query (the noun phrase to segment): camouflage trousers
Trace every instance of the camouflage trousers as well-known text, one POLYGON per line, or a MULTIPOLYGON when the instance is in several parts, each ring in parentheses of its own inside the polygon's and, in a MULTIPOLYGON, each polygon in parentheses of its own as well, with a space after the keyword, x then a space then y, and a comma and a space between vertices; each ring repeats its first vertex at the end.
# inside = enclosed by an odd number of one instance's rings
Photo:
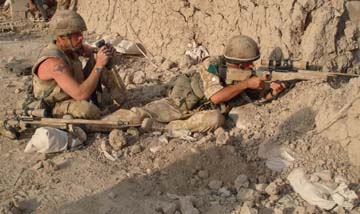
POLYGON ((89 119, 100 119, 101 115, 100 109, 95 105, 87 101, 83 100, 79 101, 71 99, 69 100, 68 100, 56 103, 52 111, 53 116, 59 118, 63 117, 65 115, 70 115, 74 118, 89 119))
POLYGON ((169 98, 166 98, 149 103, 143 107, 134 107, 129 110, 121 109, 103 118, 104 120, 119 121, 125 121, 133 124, 140 123, 146 118, 149 117, 154 119, 159 122, 168 123, 165 127, 165 129, 172 130, 181 129, 185 129, 189 130, 193 132, 203 132, 212 131, 219 127, 223 125, 224 121, 224 116, 217 110, 210 110, 197 112, 190 114, 184 113, 174 106, 169 98))

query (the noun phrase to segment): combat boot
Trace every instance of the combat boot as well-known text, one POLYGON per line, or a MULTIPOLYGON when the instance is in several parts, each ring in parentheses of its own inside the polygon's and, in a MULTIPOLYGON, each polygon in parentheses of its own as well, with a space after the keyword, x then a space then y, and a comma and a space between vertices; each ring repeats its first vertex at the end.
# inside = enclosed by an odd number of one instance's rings
POLYGON ((145 118, 142 122, 141 127, 144 131, 148 132, 155 131, 164 131, 165 129, 166 124, 158 122, 155 120, 151 118, 145 118))

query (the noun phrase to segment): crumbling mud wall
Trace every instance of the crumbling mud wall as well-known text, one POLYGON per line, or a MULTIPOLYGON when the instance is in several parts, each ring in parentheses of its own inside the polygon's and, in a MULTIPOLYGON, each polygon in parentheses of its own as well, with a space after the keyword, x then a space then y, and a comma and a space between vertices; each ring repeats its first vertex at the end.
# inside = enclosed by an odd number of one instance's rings
POLYGON ((88 24, 89 29, 98 33, 112 32, 144 44, 148 51, 155 55, 161 55, 178 61, 183 56, 188 44, 194 40, 206 46, 212 55, 221 54, 229 37, 240 33, 252 36, 261 46, 263 57, 266 57, 273 48, 278 46, 282 48, 286 55, 290 55, 295 58, 323 65, 330 69, 346 72, 358 73, 360 57, 359 46, 359 1, 335 0, 226 0, 219 1, 207 0, 182 0, 166 1, 144 0, 113 0, 109 1, 91 0, 79 1, 79 13, 83 15, 88 24))

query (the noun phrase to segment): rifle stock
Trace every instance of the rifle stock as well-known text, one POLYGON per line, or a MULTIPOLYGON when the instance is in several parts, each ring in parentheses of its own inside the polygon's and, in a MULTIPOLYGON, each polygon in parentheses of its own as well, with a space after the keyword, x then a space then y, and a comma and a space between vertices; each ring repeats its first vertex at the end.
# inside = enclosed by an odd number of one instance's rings
MULTIPOLYGON (((4 122, 4 125, 7 130, 11 132, 19 138, 20 131, 30 128, 46 127, 44 126, 51 127, 71 131, 73 126, 79 126, 83 128, 88 132, 109 132, 114 129, 123 129, 131 127, 140 127, 142 124, 131 124, 125 121, 118 121, 98 120, 76 119, 47 118, 45 117, 32 116, 31 112, 27 112, 27 115, 21 114, 15 114, 24 112, 21 110, 11 110, 6 112, 8 113, 7 118, 4 122)), ((36 112, 43 112, 40 110, 36 110, 36 112)))

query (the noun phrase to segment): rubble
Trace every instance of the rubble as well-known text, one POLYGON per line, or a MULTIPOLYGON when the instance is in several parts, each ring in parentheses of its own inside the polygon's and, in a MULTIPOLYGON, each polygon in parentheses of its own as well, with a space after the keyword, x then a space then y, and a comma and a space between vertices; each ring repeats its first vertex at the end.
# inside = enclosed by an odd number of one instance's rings
MULTIPOLYGON (((300 168, 295 169, 289 174, 288 179, 293 189, 305 200, 310 204, 318 206, 323 209, 328 210, 332 210, 338 205, 348 210, 352 210, 357 202, 358 198, 354 191, 350 190, 346 184, 342 183, 333 189, 330 185, 325 185, 321 183, 310 183, 305 176, 304 170, 300 168)), ((326 181, 332 181, 330 180, 323 180, 326 181)), ((327 170, 325 174, 328 174, 327 170)), ((331 178, 330 176, 325 178, 331 178)))

